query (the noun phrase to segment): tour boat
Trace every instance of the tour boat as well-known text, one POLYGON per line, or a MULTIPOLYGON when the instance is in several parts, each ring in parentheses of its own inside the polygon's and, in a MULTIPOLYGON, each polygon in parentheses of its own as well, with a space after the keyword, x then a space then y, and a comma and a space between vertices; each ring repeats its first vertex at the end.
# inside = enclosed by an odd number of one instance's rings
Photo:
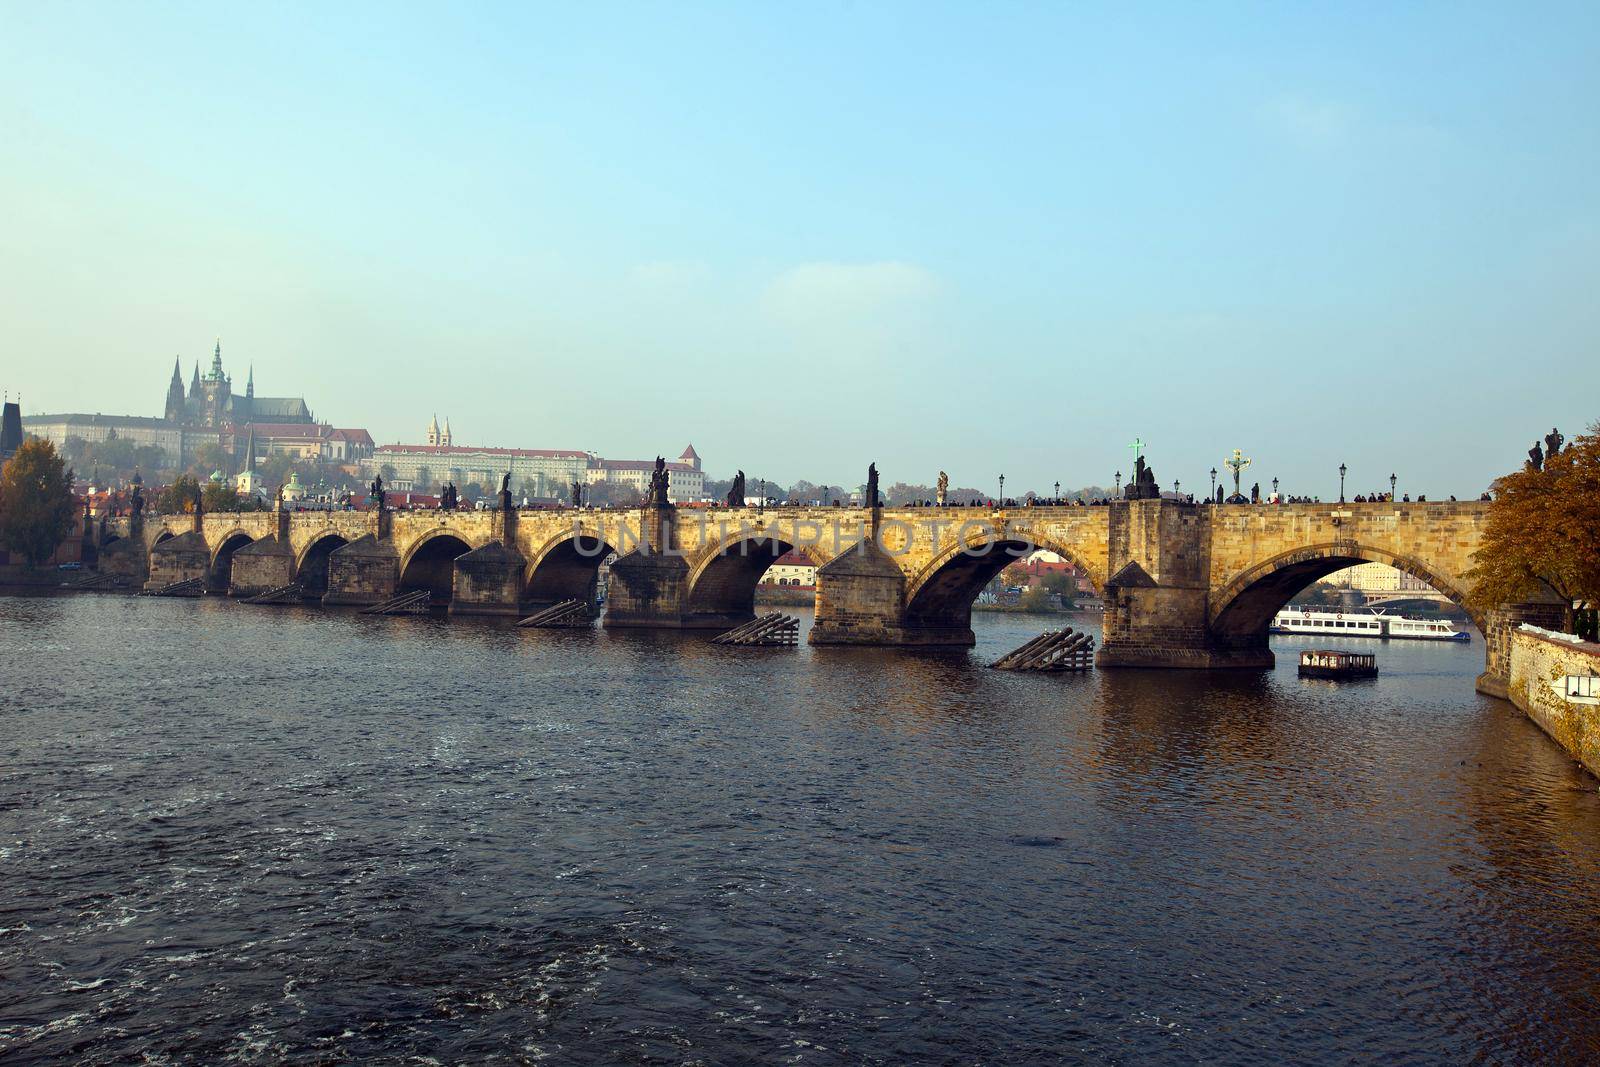
POLYGON ((1269 633, 1279 634, 1361 637, 1385 639, 1407 639, 1469 642, 1470 635, 1446 620, 1423 620, 1384 615, 1379 612, 1345 613, 1285 609, 1277 613, 1269 627, 1269 633))
POLYGON ((1305 650, 1300 655, 1298 672, 1300 677, 1339 679, 1376 677, 1378 673, 1375 656, 1369 653, 1356 653, 1334 650, 1305 650))

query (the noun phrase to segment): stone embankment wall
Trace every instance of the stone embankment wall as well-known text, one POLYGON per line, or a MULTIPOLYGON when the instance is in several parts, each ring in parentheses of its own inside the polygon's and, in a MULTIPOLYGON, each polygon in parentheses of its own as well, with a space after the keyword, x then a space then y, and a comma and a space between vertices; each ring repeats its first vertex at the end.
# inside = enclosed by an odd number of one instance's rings
POLYGON ((1572 641, 1568 636, 1525 625, 1512 633, 1508 695, 1513 704, 1521 709, 1568 752, 1592 772, 1600 776, 1600 704, 1569 701, 1557 687, 1566 676, 1600 675, 1600 644, 1572 641))

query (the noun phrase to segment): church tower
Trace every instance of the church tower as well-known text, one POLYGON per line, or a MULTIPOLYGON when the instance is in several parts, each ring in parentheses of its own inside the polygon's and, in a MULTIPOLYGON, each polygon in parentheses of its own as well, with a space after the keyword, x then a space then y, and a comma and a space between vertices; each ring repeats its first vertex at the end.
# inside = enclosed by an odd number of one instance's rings
POLYGON ((185 395, 178 357, 175 357, 174 368, 167 392, 164 418, 170 422, 179 422, 183 420, 185 395))
POLYGON ((443 430, 440 439, 440 444, 446 447, 452 446, 452 437, 448 417, 446 417, 443 430))
POLYGON ((249 369, 247 380, 247 384, 246 399, 254 399, 253 370, 253 363, 251 363, 249 369))
POLYGON ((440 443, 440 432, 436 413, 431 419, 427 429, 426 441, 428 446, 438 446, 440 443))

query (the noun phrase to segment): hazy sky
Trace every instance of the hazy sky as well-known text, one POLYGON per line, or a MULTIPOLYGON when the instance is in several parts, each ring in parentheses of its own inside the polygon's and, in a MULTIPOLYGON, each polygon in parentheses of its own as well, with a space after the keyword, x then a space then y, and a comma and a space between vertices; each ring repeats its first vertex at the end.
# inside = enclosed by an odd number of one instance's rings
POLYGON ((419 441, 431 413, 450 416, 458 443, 577 448, 633 458, 697 445, 712 474, 857 483, 873 458, 886 479, 991 487, 1002 472, 1011 490, 1109 481, 1139 434, 1163 484, 1199 490, 1231 447, 1255 457, 1246 479, 1329 496, 1345 461, 1356 493, 1400 474, 1402 492, 1475 494, 1555 422, 1571 436, 1600 413, 1600 4, 1146 5, 744 5, 53 4, 0 0, 0 381, 28 410, 159 414, 175 353, 188 373, 218 335, 239 388, 252 361, 259 393, 304 395, 320 417, 394 441, 419 441))

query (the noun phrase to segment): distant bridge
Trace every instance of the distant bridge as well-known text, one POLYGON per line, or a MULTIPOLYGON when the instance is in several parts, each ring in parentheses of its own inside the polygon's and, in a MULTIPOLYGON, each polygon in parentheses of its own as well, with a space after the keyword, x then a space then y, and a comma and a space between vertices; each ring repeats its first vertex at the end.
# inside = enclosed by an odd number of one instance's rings
POLYGON ((1508 605, 1485 614, 1470 604, 1468 572, 1486 520, 1487 505, 1477 502, 1252 505, 1212 505, 1149 498, 1095 506, 855 508, 840 507, 583 509, 507 511, 325 511, 159 516, 107 520, 102 531, 101 566, 137 576, 151 587, 201 577, 214 593, 245 597, 299 582, 307 597, 327 605, 371 605, 411 589, 426 589, 453 614, 521 615, 570 598, 593 598, 599 565, 611 555, 605 626, 724 628, 753 619, 756 583, 776 557, 797 550, 818 567, 812 643, 908 646, 971 645, 971 607, 978 593, 1006 564, 1034 549, 1049 549, 1077 564, 1106 602, 1100 666, 1269 667, 1268 622, 1296 591, 1354 563, 1381 562, 1415 576, 1467 611, 1487 637, 1485 691, 1502 691, 1510 629, 1520 620, 1555 622, 1559 604, 1508 605))

